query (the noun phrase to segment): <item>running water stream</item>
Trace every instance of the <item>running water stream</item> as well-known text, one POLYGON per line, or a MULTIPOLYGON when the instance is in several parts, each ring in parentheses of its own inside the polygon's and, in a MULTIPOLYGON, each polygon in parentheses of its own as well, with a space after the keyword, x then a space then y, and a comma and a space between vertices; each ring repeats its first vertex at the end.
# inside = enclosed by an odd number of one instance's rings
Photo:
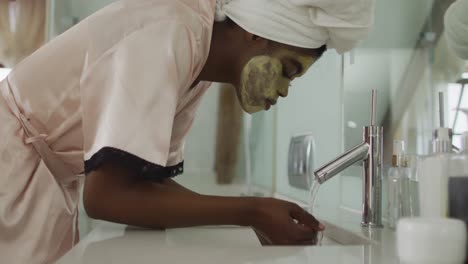
POLYGON ((310 214, 313 214, 313 210, 315 205, 315 201, 319 190, 321 185, 315 178, 311 186, 309 196, 309 200, 308 209, 310 214))
MULTIPOLYGON (((315 178, 310 188, 309 199, 308 210, 310 214, 313 214, 314 207, 315 205, 315 201, 321 185, 315 178)), ((320 246, 322 245, 323 236, 323 232, 319 232, 318 237, 317 245, 320 246)))

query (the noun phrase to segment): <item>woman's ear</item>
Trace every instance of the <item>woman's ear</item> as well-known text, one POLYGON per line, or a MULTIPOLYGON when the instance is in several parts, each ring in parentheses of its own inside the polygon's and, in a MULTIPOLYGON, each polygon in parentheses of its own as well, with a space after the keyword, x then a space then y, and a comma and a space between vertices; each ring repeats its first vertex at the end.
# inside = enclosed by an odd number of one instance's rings
POLYGON ((254 34, 245 31, 244 35, 247 42, 251 43, 253 45, 260 47, 267 47, 269 42, 269 40, 254 34))
POLYGON ((252 39, 256 41, 259 40, 263 39, 260 37, 261 36, 253 35, 252 39))

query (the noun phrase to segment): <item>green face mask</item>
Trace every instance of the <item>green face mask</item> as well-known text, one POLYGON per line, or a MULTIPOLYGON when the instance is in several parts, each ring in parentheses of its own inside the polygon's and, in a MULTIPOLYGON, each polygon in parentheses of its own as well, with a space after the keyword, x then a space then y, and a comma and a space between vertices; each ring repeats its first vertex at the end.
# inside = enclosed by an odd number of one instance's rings
MULTIPOLYGON (((279 58, 267 56, 258 56, 251 59, 245 66, 242 72, 240 86, 236 90, 241 105, 244 110, 249 113, 255 113, 264 110, 268 110, 271 102, 276 102, 280 94, 281 95, 287 95, 291 80, 283 75, 283 65, 279 58)), ((294 58, 301 63, 303 70, 300 74, 294 77, 298 77, 307 71, 313 63, 314 59, 295 55, 294 58)), ((291 55, 286 53, 286 55, 291 55)))

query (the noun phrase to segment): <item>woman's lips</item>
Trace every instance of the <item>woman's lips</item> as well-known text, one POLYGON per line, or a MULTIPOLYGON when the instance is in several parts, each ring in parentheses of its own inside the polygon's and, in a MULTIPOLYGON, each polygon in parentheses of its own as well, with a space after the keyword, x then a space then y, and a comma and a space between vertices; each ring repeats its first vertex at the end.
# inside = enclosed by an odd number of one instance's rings
POLYGON ((265 102, 265 109, 268 110, 272 107, 270 106, 276 105, 277 101, 276 99, 266 99, 265 102))

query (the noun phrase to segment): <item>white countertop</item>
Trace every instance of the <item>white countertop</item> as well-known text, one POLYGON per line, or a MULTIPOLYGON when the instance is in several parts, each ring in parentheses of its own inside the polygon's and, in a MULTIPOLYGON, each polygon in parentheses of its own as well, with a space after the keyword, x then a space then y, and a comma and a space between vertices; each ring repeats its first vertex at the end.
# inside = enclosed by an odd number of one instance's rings
MULTIPOLYGON (((357 236, 370 239, 372 243, 365 245, 341 246, 294 247, 262 247, 251 229, 236 227, 205 227, 165 230, 148 230, 102 222, 71 251, 57 263, 62 264, 103 263, 121 264, 126 263, 136 264, 143 263, 191 263, 195 264, 220 263, 247 263, 251 264, 276 263, 300 264, 304 263, 361 264, 391 264, 398 263, 395 251, 395 233, 387 229, 373 229, 361 228, 359 222, 359 216, 346 213, 337 213, 324 218, 323 214, 317 213, 329 227, 331 231, 335 225, 347 230, 357 236)), ((349 244, 347 236, 340 239, 349 244)))

